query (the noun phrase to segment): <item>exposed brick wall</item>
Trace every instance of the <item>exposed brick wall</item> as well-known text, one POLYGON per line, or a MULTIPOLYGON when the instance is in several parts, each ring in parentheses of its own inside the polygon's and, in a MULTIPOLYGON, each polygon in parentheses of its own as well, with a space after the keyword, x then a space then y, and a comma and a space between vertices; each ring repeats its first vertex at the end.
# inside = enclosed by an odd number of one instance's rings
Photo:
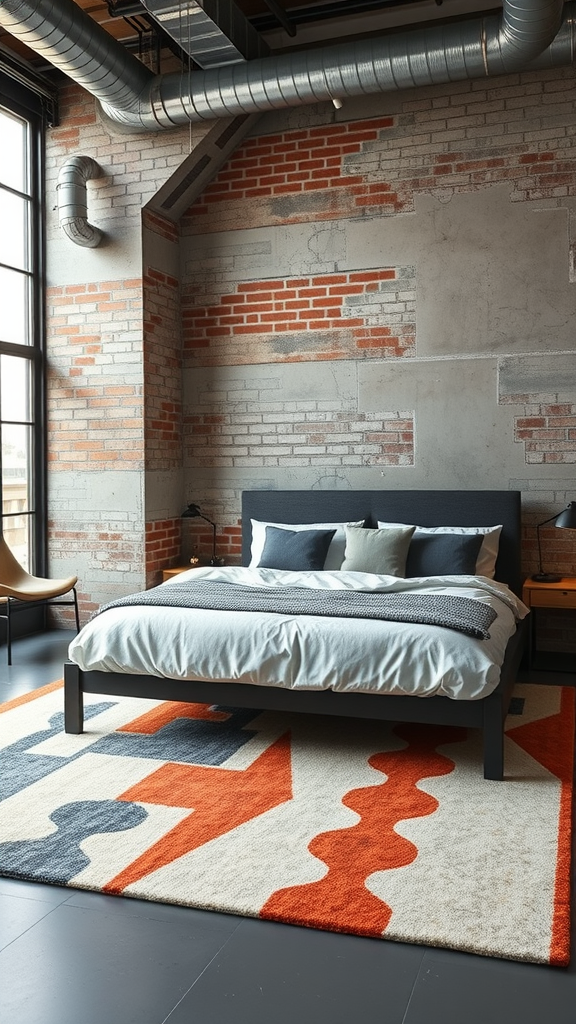
POLYGON ((126 134, 103 121, 95 99, 76 85, 66 83, 61 90, 61 124, 48 132, 46 148, 47 240, 49 289, 47 307, 49 385, 48 389, 50 565, 54 575, 77 571, 83 596, 83 618, 102 600, 141 588, 145 582, 146 471, 162 461, 157 451, 162 434, 174 437, 180 414, 180 379, 176 398, 174 382, 179 375, 165 349, 175 342, 153 318, 170 316, 173 285, 168 280, 144 284, 142 217, 160 240, 159 249, 168 242, 177 243, 178 228, 142 209, 209 128, 205 124, 168 132, 126 134), (62 235, 55 203, 57 176, 67 157, 81 153, 93 157, 102 169, 99 177, 87 183, 88 219, 103 231, 103 243, 95 250, 80 249, 62 235), (67 533, 67 542, 62 546, 57 536, 67 533), (149 376, 144 394, 144 373, 149 376))
POLYGON ((191 275, 184 290, 182 308, 184 350, 190 362, 196 360, 200 365, 300 361, 308 359, 375 358, 406 356, 413 350, 415 337, 415 272, 413 266, 272 280, 262 279, 239 284, 230 294, 219 294, 202 277, 201 271, 191 275))
MULTIPOLYGON (((538 395, 512 395, 504 397, 500 402, 521 406, 521 412, 514 416, 514 442, 523 445, 526 464, 532 466, 557 466, 559 470, 576 465, 576 404, 551 400, 538 402, 538 395)), ((576 576, 576 541, 574 533, 554 526, 553 522, 540 529, 543 565, 544 570, 561 574, 576 576)), ((536 525, 563 509, 566 501, 566 492, 548 497, 530 516, 531 522, 524 527, 523 542, 523 567, 528 575, 540 570, 536 525)), ((550 616, 541 614, 542 625, 550 616)), ((570 478, 574 479, 573 473, 569 470, 570 478)))
POLYGON ((71 82, 61 85, 59 92, 59 126, 50 130, 49 145, 62 155, 75 155, 84 141, 92 126, 96 125, 97 120, 95 103, 93 97, 71 82))
POLYGON ((515 418, 515 429, 514 440, 524 444, 526 462, 532 464, 549 464, 553 463, 576 464, 576 405, 567 403, 553 404, 527 403, 523 415, 515 418))
MULTIPOLYGON (((576 545, 573 532, 560 528, 556 528, 553 522, 540 528, 540 534, 542 554, 542 567, 545 572, 551 572, 566 575, 576 576, 576 545)), ((526 575, 540 571, 537 536, 537 523, 542 522, 555 512, 539 514, 534 524, 525 525, 523 540, 523 552, 526 575)), ((559 505, 556 511, 561 512, 563 506, 559 505)))
POLYGON ((164 568, 173 567, 179 564, 181 559, 182 521, 178 518, 146 522, 145 535, 146 582, 147 587, 158 585, 162 580, 161 572, 164 568))
POLYGON ((412 465, 414 458, 414 430, 412 417, 408 415, 360 413, 355 410, 343 413, 341 406, 320 401, 274 404, 259 400, 257 412, 242 413, 232 406, 232 411, 225 412, 226 402, 210 403, 196 414, 184 418, 188 427, 186 451, 188 460, 198 467, 233 468, 276 467, 280 469, 295 467, 347 467, 412 465))
MULTIPOLYGON (((50 556, 51 560, 61 559, 70 561, 71 556, 79 561, 76 572, 79 577, 77 589, 81 621, 86 621, 102 602, 94 596, 94 589, 100 585, 106 584, 108 598, 119 597, 133 589, 129 581, 135 566, 143 565, 143 547, 141 529, 134 516, 128 517, 119 512, 115 518, 99 516, 96 477, 91 513, 84 512, 80 520, 72 507, 69 516, 62 512, 58 518, 49 520, 50 556)), ((59 609, 54 607, 49 610, 52 621, 62 628, 74 628, 74 610, 70 608, 59 609)))
POLYGON ((54 287, 47 289, 48 333, 48 457, 51 471, 68 470, 94 470, 143 467, 142 390, 141 282, 135 279, 54 287))
POLYGON ((473 82, 457 82, 412 99, 408 93, 397 115, 294 131, 247 140, 185 216, 183 233, 200 233, 262 225, 371 216, 390 216, 413 209, 414 193, 448 189, 461 192, 499 181, 510 181, 515 201, 576 196, 576 161, 569 91, 573 86, 573 69, 567 69, 473 82))
POLYGON ((146 469, 180 468, 182 462, 182 348, 180 322, 179 282, 175 278, 148 266, 144 279, 144 380, 146 469))
POLYGON ((142 219, 143 227, 159 237, 173 243, 178 243, 179 239, 179 225, 152 211, 145 208, 142 212, 142 219))

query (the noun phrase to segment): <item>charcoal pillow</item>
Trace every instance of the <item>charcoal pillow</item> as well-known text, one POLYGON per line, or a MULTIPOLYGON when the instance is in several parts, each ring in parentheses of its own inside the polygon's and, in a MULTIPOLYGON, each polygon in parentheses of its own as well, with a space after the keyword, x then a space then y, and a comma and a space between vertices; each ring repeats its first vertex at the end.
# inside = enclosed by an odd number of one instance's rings
POLYGON ((329 547, 336 530, 305 530, 293 531, 267 526, 264 547, 258 565, 260 567, 295 571, 318 570, 323 569, 329 547))
POLYGON ((406 577, 419 577, 445 575, 475 575, 477 558, 483 541, 483 536, 479 534, 472 535, 419 533, 417 530, 411 541, 406 566, 406 577))
POLYGON ((346 541, 345 556, 341 569, 401 577, 405 575, 406 560, 411 539, 415 528, 409 527, 394 529, 369 529, 346 527, 346 541))

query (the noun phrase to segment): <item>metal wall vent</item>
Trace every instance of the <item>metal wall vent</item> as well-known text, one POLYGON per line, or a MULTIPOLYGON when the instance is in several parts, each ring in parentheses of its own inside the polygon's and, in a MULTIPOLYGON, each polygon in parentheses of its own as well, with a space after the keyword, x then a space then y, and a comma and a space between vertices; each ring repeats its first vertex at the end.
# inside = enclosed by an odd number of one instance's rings
POLYGON ((185 176, 179 184, 168 196, 161 204, 162 208, 166 210, 171 209, 174 205, 184 194, 190 186, 208 166, 211 162, 210 156, 204 155, 185 176))

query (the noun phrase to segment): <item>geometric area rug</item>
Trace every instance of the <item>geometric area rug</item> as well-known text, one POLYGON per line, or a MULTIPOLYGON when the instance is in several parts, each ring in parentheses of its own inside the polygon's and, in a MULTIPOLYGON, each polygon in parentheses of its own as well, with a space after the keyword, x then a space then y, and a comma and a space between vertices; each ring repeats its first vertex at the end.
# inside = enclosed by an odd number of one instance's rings
POLYGON ((424 726, 95 695, 85 696, 85 733, 64 734, 62 684, 52 684, 0 707, 0 875, 379 938, 442 947, 516 960, 566 965, 570 957, 570 846, 574 736, 574 689, 525 684, 516 688, 507 722, 504 782, 483 780, 480 731, 454 727, 424 726))

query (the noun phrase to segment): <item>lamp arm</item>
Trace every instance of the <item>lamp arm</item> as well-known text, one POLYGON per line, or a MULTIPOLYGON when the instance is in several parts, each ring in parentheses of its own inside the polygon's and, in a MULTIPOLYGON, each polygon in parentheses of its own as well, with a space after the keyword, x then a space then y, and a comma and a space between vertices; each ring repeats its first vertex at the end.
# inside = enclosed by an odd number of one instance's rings
POLYGON ((207 517, 201 513, 198 513, 198 516, 206 521, 215 529, 216 529, 216 524, 211 520, 207 517))
POLYGON ((215 523, 207 517, 200 512, 198 516, 206 521, 212 526, 213 530, 213 541, 212 562, 215 563, 216 557, 216 530, 217 528, 215 523))
POLYGON ((561 512, 559 512, 552 516, 548 519, 538 524, 537 525, 537 529, 538 529, 542 526, 558 518, 561 514, 561 512))
POLYGON ((552 516, 548 519, 538 524, 537 525, 537 538, 538 544, 539 566, 539 572, 542 573, 543 571, 542 562, 541 547, 540 530, 541 526, 545 525, 550 522, 558 518, 561 513, 559 512, 552 516))

